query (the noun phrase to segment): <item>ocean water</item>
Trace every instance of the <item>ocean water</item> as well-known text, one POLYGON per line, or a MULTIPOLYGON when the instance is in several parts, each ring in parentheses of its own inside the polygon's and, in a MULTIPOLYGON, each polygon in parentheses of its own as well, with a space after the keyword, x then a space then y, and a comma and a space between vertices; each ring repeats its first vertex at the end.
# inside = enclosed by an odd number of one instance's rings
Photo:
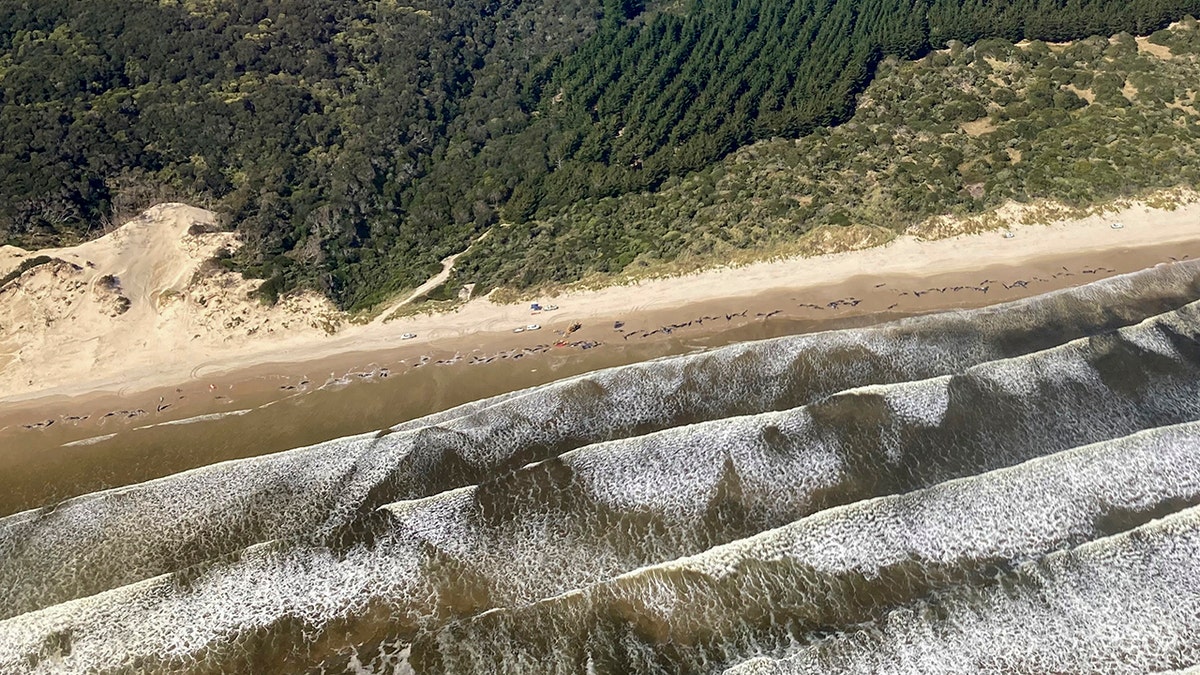
POLYGON ((960 478, 906 493, 887 495, 826 509, 779 527, 689 556, 639 568, 547 599, 489 612, 423 635, 412 652, 416 661, 445 672, 481 671, 514 666, 548 672, 580 672, 590 662, 593 668, 647 672, 707 672, 764 653, 783 654, 806 637, 879 619, 892 609, 957 585, 979 585, 1025 562, 1139 525, 1159 516, 1200 502, 1200 423, 1185 423, 1146 431, 1029 460, 1014 466, 960 478))
POLYGON ((1185 554, 1200 545, 1193 508, 1200 498, 1200 263, 1179 263, 994 307, 924 316, 876 326, 772 339, 604 370, 469 404, 383 430, 271 455, 217 464, 0 518, 0 673, 125 672, 254 673, 555 672, 644 673, 902 671, 1100 672, 1191 667, 1200 588, 1185 554), (1022 625, 1028 639, 1000 639, 1024 614, 1059 633, 1022 625), (1088 580, 1130 591, 1105 601, 1088 580), (1143 627, 1108 614, 1148 617, 1143 627), (1176 602, 1153 617, 1156 602, 1176 602))
POLYGON ((1200 507, 1192 507, 1124 532, 1050 554, 981 583, 959 586, 890 614, 886 618, 799 649, 782 659, 756 658, 727 670, 731 674, 845 672, 911 672, 1144 673, 1194 669, 1200 658, 1200 569, 1195 562, 1200 551, 1200 507))

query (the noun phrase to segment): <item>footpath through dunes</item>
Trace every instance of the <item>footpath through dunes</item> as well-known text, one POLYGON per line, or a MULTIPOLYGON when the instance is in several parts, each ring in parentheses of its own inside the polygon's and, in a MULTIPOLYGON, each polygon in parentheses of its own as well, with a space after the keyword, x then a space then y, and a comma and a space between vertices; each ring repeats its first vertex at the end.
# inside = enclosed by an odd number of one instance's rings
POLYGON ((763 653, 781 654, 811 634, 848 629, 940 589, 963 584, 982 585, 1024 561, 1117 533, 1200 502, 1200 422, 1152 430, 1040 458, 1009 468, 947 482, 915 492, 872 499, 822 511, 788 525, 690 557, 636 570, 594 586, 515 609, 495 610, 420 638, 411 651, 420 672, 515 672, 578 673, 590 666, 599 671, 708 673, 763 653))
POLYGON ((804 648, 783 659, 758 658, 725 671, 731 675, 792 675, 837 672, 860 673, 895 672, 956 673, 970 672, 1037 673, 1144 673, 1191 669, 1200 663, 1200 540, 1200 507, 1193 507, 1132 530, 1047 556, 978 586, 961 586, 890 615, 876 623, 838 634, 804 648))
POLYGON ((835 331, 755 342, 592 373, 405 424, 377 434, 366 434, 272 455, 209 466, 162 479, 72 499, 61 504, 0 519, 0 619, 187 567, 267 541, 295 538, 317 541, 394 501, 415 499, 478 482, 585 445, 704 421, 796 407, 849 387, 940 376, 983 362, 1021 355, 1142 320, 1200 299, 1200 261, 1168 265, 994 307, 918 317, 872 328, 835 331))
MULTIPOLYGON (((0 663, 38 661, 55 636, 69 635, 70 649, 54 665, 73 671, 137 664, 151 670, 213 672, 245 671, 250 657, 253 672, 291 672, 323 664, 331 671, 365 663, 380 672, 420 631, 497 607, 523 605, 637 568, 704 551, 839 505, 920 488, 1147 429, 1200 419, 1200 301, 1130 326, 1023 356, 985 363, 951 376, 848 390, 795 409, 705 422, 581 448, 479 485, 377 510, 334 532, 323 542, 281 541, 255 546, 234 556, 0 622, 0 644, 12 645, 0 663)), ((1131 497, 1105 493, 1110 502, 1091 505, 1098 520, 1085 530, 1067 526, 1047 547, 1095 534, 1197 496, 1186 477, 1178 490, 1143 484, 1131 497), (1152 501, 1138 507, 1137 493, 1152 501)), ((440 663, 425 647, 414 652, 414 665, 425 671, 440 663)), ((480 666, 481 673, 509 667, 497 651, 497 662, 480 666)), ((930 579, 955 575, 930 561, 930 579)))

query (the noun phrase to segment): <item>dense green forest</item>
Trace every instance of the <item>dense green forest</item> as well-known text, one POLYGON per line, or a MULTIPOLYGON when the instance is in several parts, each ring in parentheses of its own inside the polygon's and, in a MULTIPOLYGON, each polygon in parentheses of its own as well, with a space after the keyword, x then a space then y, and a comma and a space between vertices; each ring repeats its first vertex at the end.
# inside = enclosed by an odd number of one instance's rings
POLYGON ((1093 37, 1062 46, 1033 41, 1020 47, 1000 39, 986 39, 968 47, 960 43, 916 61, 884 60, 848 122, 798 138, 761 141, 739 149, 710 168, 667 180, 657 191, 581 201, 550 217, 497 228, 456 263, 456 283, 537 287, 552 270, 551 282, 563 283, 595 275, 610 283, 623 277, 677 273, 701 266, 811 252, 882 242, 901 232, 921 230, 935 216, 948 215, 960 219, 988 212, 1009 201, 1055 200, 1072 209, 1166 188, 1200 185, 1200 27, 1190 19, 1177 29, 1158 31, 1140 45, 1126 33, 1113 38, 1093 37), (830 239, 803 237, 819 227, 830 239))
MULTIPOLYGON (((690 0, 642 4, 639 0, 423 0, 408 6, 396 0, 163 0, 41 0, 0 5, 0 241, 32 247, 89 236, 154 201, 180 199, 217 209, 248 241, 234 261, 243 271, 262 278, 266 298, 300 285, 320 289, 346 308, 367 307, 426 278, 441 258, 498 228, 465 258, 458 280, 518 287, 618 271, 634 261, 704 253, 685 233, 712 227, 708 240, 752 247, 793 236, 819 223, 871 223, 861 214, 814 199, 803 213, 762 219, 752 237, 698 217, 700 205, 720 199, 729 213, 761 206, 717 187, 731 152, 763 138, 825 138, 855 114, 855 103, 884 57, 918 58, 954 39, 971 42, 988 38, 1061 40, 1129 31, 1145 35, 1200 8, 1200 0, 742 0, 690 0), (682 185, 715 192, 694 195, 693 208, 676 198, 682 185)), ((1034 178, 1017 172, 1009 191, 986 190, 984 204, 1008 194, 1036 194, 1034 178)), ((1074 102, 1050 93, 1051 108, 1069 116, 1074 102)), ((950 188, 941 209, 961 208, 962 196, 950 188)), ((904 101, 945 94, 913 86, 904 101)), ((880 138, 900 132, 904 119, 875 131, 880 138)), ((988 104, 987 91, 961 109, 988 104)), ((929 205, 898 213, 924 215, 929 205)))

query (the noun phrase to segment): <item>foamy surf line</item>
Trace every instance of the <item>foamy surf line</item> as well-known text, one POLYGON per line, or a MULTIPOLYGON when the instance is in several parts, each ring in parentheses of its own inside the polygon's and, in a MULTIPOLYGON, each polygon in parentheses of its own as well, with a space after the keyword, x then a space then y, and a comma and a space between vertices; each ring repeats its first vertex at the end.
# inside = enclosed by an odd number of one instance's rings
POLYGON ((241 416, 253 412, 253 409, 236 410, 205 414, 177 420, 172 420, 143 426, 135 427, 134 431, 160 427, 175 426, 218 420, 227 417, 241 416))
POLYGON ((631 571, 614 579, 514 609, 497 609, 422 637, 410 650, 421 672, 478 672, 526 667, 539 672, 573 672, 576 663, 590 662, 599 670, 702 672, 767 651, 784 651, 812 630, 851 626, 881 617, 888 609, 955 585, 985 583, 995 571, 1140 524, 1161 513, 1195 504, 1200 496, 1200 422, 1149 431, 1040 458, 1012 467, 948 482, 908 494, 880 497, 826 510, 796 522, 689 557, 631 571))
MULTIPOLYGON (((0 520, 0 552, 21 551, 0 558, 0 588, 38 588, 39 603, 60 602, 192 565, 270 539, 317 538, 391 501, 424 497, 587 444, 682 424, 796 406, 847 387, 935 376, 986 361, 1013 356, 1129 323, 1196 298, 1200 263, 1161 267, 996 307, 913 318, 875 328, 836 331, 736 345, 707 352, 608 370, 496 399, 495 404, 460 406, 460 416, 437 415, 438 425, 404 424, 405 431, 378 436, 367 434, 264 457, 223 463, 139 485, 70 500, 49 511, 33 511, 0 520), (148 529, 141 524, 147 511, 157 513, 156 527, 148 529)), ((10 599, 0 603, 0 612, 19 613, 36 607, 10 599)))
MULTIPOLYGON (((1176 348, 1198 343, 1200 311, 1192 305, 1117 331, 1028 355, 978 365, 958 375, 850 390, 795 410, 707 422, 579 449, 480 486, 390 507, 396 521, 373 520, 321 544, 280 542, 247 550, 230 563, 217 562, 150 585, 137 585, 45 611, 80 637, 85 627, 70 622, 77 611, 100 612, 128 644, 133 634, 150 641, 129 659, 148 659, 162 651, 164 641, 183 639, 204 646, 203 658, 223 663, 264 632, 280 631, 273 647, 256 641, 256 651, 292 653, 296 636, 336 622, 376 616, 381 605, 398 617, 436 616, 452 597, 480 597, 510 607, 745 536, 830 506, 918 487, 1149 427, 1200 417, 1200 351, 1176 348), (223 598, 238 598, 217 623, 200 621, 177 607, 223 605, 223 598), (1153 384, 1126 389, 1115 375, 1136 369, 1153 384), (166 620, 170 616, 189 616, 195 635, 166 620), (132 619, 118 620, 125 607, 140 607, 132 619), (224 635, 219 648, 209 644, 224 635)), ((405 640, 421 621, 369 626, 387 638, 405 640)), ((81 638, 72 653, 86 654, 81 638)), ((368 627, 350 631, 361 638, 368 627)), ((116 635, 96 641, 111 645, 116 635)), ((13 621, 28 626, 28 615, 13 621)))
POLYGON ((759 658, 727 671, 730 675, 795 675, 832 672, 873 673, 881 672, 1144 673, 1187 668, 1200 661, 1200 528, 1200 507, 1193 507, 1125 533, 1094 541, 1024 566, 982 587, 961 587, 942 594, 933 603, 918 603, 858 630, 844 632, 781 659, 759 658))
POLYGON ((87 438, 62 444, 62 447, 80 447, 92 445, 106 441, 116 437, 118 433, 111 433, 103 435, 87 438))
POLYGON ((445 558, 459 573, 440 592, 485 597, 502 606, 519 606, 536 598, 592 584, 625 570, 682 555, 749 534, 834 505, 910 489, 1157 426, 1200 419, 1200 354, 1174 351, 1165 336, 1178 335, 1181 342, 1196 343, 1197 307, 1191 306, 1185 319, 1167 315, 1098 339, 1082 340, 1044 352, 981 365, 959 374, 921 382, 873 386, 847 391, 797 410, 716 421, 583 448, 479 486, 388 507, 412 533, 445 558), (1141 369, 1154 385, 1131 392, 1109 386, 1122 371, 1141 369), (1153 367, 1132 356, 1147 348, 1153 367))
MULTIPOLYGON (((673 598, 661 576, 680 570, 686 579, 710 579, 717 585, 743 567, 736 559, 767 560, 790 554, 802 570, 790 592, 810 586, 822 594, 792 602, 764 587, 739 588, 731 597, 777 598, 787 606, 802 607, 828 595, 843 575, 907 579, 888 572, 889 565, 904 571, 915 559, 951 568, 916 581, 911 594, 970 578, 980 560, 1020 560, 1102 533, 1107 513, 1144 512, 1200 497, 1200 426, 1193 424, 1147 432, 906 495, 872 500, 825 511, 795 525, 689 559, 626 575, 594 591, 617 588, 639 609, 639 625, 672 608, 690 621, 705 613, 721 626, 709 597, 697 591, 673 598), (843 541, 877 542, 877 546, 840 547, 843 541), (685 604, 689 598, 699 606, 691 612, 685 604)), ((469 524, 447 523, 445 510, 433 510, 422 523, 412 523, 412 511, 398 529, 348 548, 258 545, 229 562, 142 582, 0 623, 0 643, 23 644, 20 659, 46 644, 48 634, 71 634, 71 658, 54 666, 85 670, 102 658, 114 658, 113 645, 121 645, 121 663, 156 664, 169 671, 184 663, 230 672, 251 640, 260 655, 276 650, 296 659, 296 637, 332 625, 352 625, 360 638, 371 633, 353 620, 358 616, 377 617, 381 603, 403 618, 424 611, 426 625, 444 610, 443 594, 471 594, 477 589, 445 587, 421 576, 447 564, 456 551, 417 535, 434 532, 456 542, 469 524), (274 633, 275 639, 266 644, 254 637, 274 633), (429 549, 440 552, 434 560, 422 556, 429 549)), ((438 639, 438 661, 455 673, 528 668, 572 672, 579 654, 528 652, 548 634, 555 649, 566 650, 573 630, 580 629, 595 663, 625 662, 637 653, 603 654, 595 641, 604 631, 585 630, 572 622, 580 613, 568 603, 565 613, 490 612, 438 639)), ((543 570, 522 562, 509 569, 495 564, 496 558, 515 555, 522 560, 546 558, 549 551, 525 543, 523 553, 492 532, 490 558, 473 551, 453 563, 456 585, 487 574, 525 585, 527 592, 507 599, 534 601, 541 577, 553 568, 570 569, 579 561, 551 560, 543 570)), ((825 607, 810 621, 855 623, 863 617, 838 607, 825 607)), ((403 622, 383 622, 381 643, 392 640, 403 622)), ((414 658, 428 661, 429 640, 416 644, 414 658)), ((532 608, 539 611, 577 598, 572 594, 532 608)), ((628 647, 627 636, 613 645, 628 647)), ((420 672, 437 672, 426 664, 420 672)))

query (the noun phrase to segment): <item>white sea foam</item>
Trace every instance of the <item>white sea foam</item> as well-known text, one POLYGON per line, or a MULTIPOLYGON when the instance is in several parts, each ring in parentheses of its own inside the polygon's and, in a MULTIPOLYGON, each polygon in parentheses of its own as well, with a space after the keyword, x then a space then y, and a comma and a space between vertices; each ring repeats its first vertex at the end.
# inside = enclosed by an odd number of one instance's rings
POLYGON ((1170 358, 1178 358, 1178 350, 1161 330, 1151 331, 1132 332, 1124 335, 1130 343, 1149 352, 1170 358))
POLYGON ((62 447, 76 447, 89 446, 109 440, 116 437, 118 433, 113 433, 82 439, 62 444, 62 447))
MULTIPOLYGON (((889 569, 915 563, 963 569, 962 575, 983 562, 1027 560, 1107 534, 1103 523, 1112 513, 1144 513, 1200 499, 1200 422, 1149 431, 1040 458, 1012 467, 945 483, 910 494, 887 496, 829 509, 787 525, 689 557, 628 572, 609 581, 516 609, 492 611, 453 629, 440 643, 448 671, 481 671, 498 662, 538 666, 540 672, 571 672, 583 649, 610 649, 605 662, 621 662, 638 671, 637 650, 627 651, 632 636, 611 626, 624 607, 638 608, 628 621, 665 627, 674 637, 676 655, 697 649, 697 639, 724 630, 725 648, 737 655, 738 646, 771 639, 754 617, 772 615, 778 632, 789 619, 827 628, 847 616, 852 598, 839 597, 839 579, 878 578, 889 569), (553 631, 555 639, 538 640, 540 633, 553 631)), ((697 662, 722 659, 722 655, 692 653, 697 662)), ((915 592, 936 588, 937 581, 915 584, 915 592)), ((680 670, 693 671, 695 664, 672 662, 680 670)))
POLYGON ((1189 667, 1200 660, 1200 567, 1195 562, 1200 553, 1200 507, 1194 507, 1127 532, 1082 545, 1072 550, 1053 554, 983 587, 962 587, 938 596, 935 609, 922 603, 888 615, 882 622, 817 643, 781 660, 759 658, 726 671, 738 675, 824 673, 833 670, 850 673, 886 672, 1143 673, 1189 667))
POLYGON ((241 416, 253 411, 253 409, 243 409, 237 410, 206 414, 197 416, 136 427, 133 430, 139 430, 167 426, 175 426, 217 420, 225 417, 236 416, 241 416))
MULTIPOLYGON (((1094 332, 1098 326, 1140 318, 1139 301, 1128 293, 1157 289, 1181 303, 1193 293, 1200 265, 1178 266, 994 308, 911 319, 884 326, 778 339, 609 370, 465 406, 398 426, 401 430, 381 438, 367 434, 269 456, 219 464, 151 482, 73 499, 56 506, 0 519, 0 616, 7 616, 118 586, 184 567, 267 540, 323 536, 366 515, 386 501, 415 498, 450 487, 443 470, 450 465, 485 476, 514 468, 510 463, 534 447, 550 454, 583 444, 691 422, 801 405, 849 386, 941 375, 978 363, 1048 346, 1040 342, 1094 332), (1060 315, 1065 305, 1099 314, 1088 318, 1060 315)), ((677 514, 696 514, 731 467, 754 515, 765 522, 783 512, 779 485, 802 485, 809 495, 836 485, 843 472, 846 447, 798 417, 783 415, 753 424, 739 418, 693 438, 692 454, 654 450, 660 439, 637 441, 643 449, 682 467, 679 475, 631 454, 642 469, 679 492, 657 501, 645 484, 635 484, 637 464, 618 482, 598 469, 589 475, 584 453, 569 459, 585 490, 601 504, 677 514), (795 439, 810 452, 805 462, 785 461, 761 450, 778 444, 763 440, 778 434, 795 439)), ((924 424, 938 417, 939 393, 925 391, 925 397, 897 403, 902 424, 924 424)), ((553 542, 558 522, 543 513, 513 527, 514 537, 553 542)), ((1110 435, 1128 427, 1131 402, 1111 415, 1102 410, 1079 418, 1110 435)), ((1189 406, 1189 391, 1159 393, 1173 403, 1189 406)), ((1193 316, 1163 319, 1194 333, 1193 316)), ((1099 384, 1093 374, 1064 374, 1089 387, 1099 384)), ((1022 372, 1023 379, 1058 377, 1059 372, 1022 372)), ((689 434, 674 435, 683 451, 689 434)), ((451 517, 468 523, 466 511, 451 517)), ((301 606, 326 607, 315 599, 301 606)))
POLYGON ((86 598, 75 600, 0 622, 0 672, 56 673, 89 671, 99 667, 112 670, 132 668, 139 658, 163 659, 180 658, 183 663, 203 658, 207 649, 237 648, 227 640, 289 617, 309 622, 315 629, 340 616, 363 612, 371 598, 412 596, 417 577, 415 564, 418 559, 411 551, 395 550, 368 555, 360 548, 340 553, 318 548, 301 548, 282 551, 266 544, 243 551, 236 566, 218 566, 183 585, 171 576, 157 577, 86 598), (54 662, 23 670, 26 655, 43 653, 47 636, 70 634, 70 652, 54 662))
MULTIPOLYGON (((793 524, 688 558, 661 565, 660 569, 696 572, 718 579, 737 572, 741 560, 788 560, 831 575, 854 570, 869 575, 880 567, 915 559, 952 564, 997 555, 1009 558, 1028 557, 1090 534, 1097 517, 1114 509, 1149 509, 1168 500, 1200 496, 1200 423, 1150 431, 1125 439, 1057 454, 1009 469, 947 483, 910 495, 885 497, 825 511, 793 524)), ((210 643, 271 625, 283 617, 297 617, 318 628, 334 619, 364 611, 372 598, 417 604, 431 590, 420 582, 420 557, 416 540, 390 539, 375 548, 356 546, 340 554, 318 547, 256 546, 242 553, 235 562, 216 565, 188 575, 188 581, 161 577, 0 622, 0 671, 43 649, 47 636, 69 631, 72 652, 37 672, 71 672, 102 664, 127 664, 146 656, 201 657, 210 643)), ((388 507, 416 534, 452 543, 479 536, 470 526, 467 489, 425 500, 388 507)), ((676 597, 677 588, 639 583, 656 568, 626 574, 610 584, 623 593, 635 589, 646 617, 664 621, 681 612, 693 617, 711 604, 702 597, 676 597)), ((529 550, 497 552, 526 560, 548 555, 536 542, 524 541, 529 550)), ((538 576, 547 569, 526 566, 495 571, 538 576)))
POLYGON ((907 423, 922 424, 930 427, 941 425, 949 405, 949 379, 943 379, 937 384, 920 387, 894 387, 883 392, 885 400, 896 417, 907 423))
MULTIPOLYGON (((484 491, 480 499, 501 503, 505 523, 466 536, 462 527, 439 519, 437 527, 411 526, 434 547, 476 557, 480 567, 492 566, 496 578, 494 591, 516 603, 598 581, 625 569, 688 553, 706 540, 701 534, 717 508, 740 513, 726 525, 733 528, 773 527, 828 506, 1008 465, 1059 450, 1133 433, 1156 424, 1200 419, 1199 364, 1179 362, 1150 387, 1131 394, 1110 389, 1097 379, 1081 391, 1078 378, 1055 379, 1060 371, 1046 364, 1058 358, 1090 368, 1087 358, 1102 357, 1113 368, 1106 352, 1092 353, 1090 340, 932 380, 851 390, 796 410, 706 422, 574 450, 545 465, 534 465, 484 491), (954 428, 930 425, 928 414, 861 418, 859 407, 871 397, 886 401, 948 401, 941 417, 954 405, 954 428), (1017 399, 979 384, 978 370, 991 377, 998 373, 1027 381, 1031 394, 1017 399), (649 518, 672 536, 649 542, 637 523, 649 518), (959 389, 958 400, 950 402, 949 391, 959 389), (563 513, 559 501, 573 505, 563 513)), ((456 517, 470 519, 473 489, 455 492, 456 517)), ((422 500, 406 504, 406 517, 420 522, 422 500)), ((431 508, 441 508, 443 497, 427 500, 431 508)), ((859 533, 847 533, 840 541, 858 541, 859 533)))

